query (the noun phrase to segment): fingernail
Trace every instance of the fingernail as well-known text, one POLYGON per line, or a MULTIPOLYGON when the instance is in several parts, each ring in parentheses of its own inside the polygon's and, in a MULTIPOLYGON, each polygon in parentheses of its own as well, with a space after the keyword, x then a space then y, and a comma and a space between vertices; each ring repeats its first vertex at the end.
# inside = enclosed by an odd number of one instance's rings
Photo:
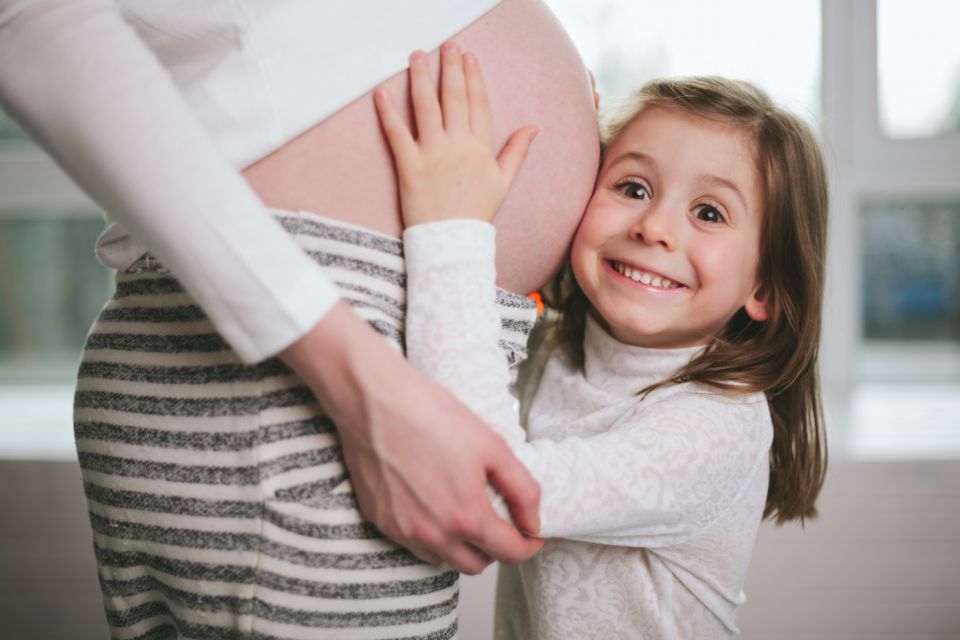
POLYGON ((470 65, 477 63, 477 59, 475 55, 471 53, 465 53, 463 56, 464 63, 470 65))
POLYGON ((459 51, 459 45, 456 43, 451 41, 444 44, 443 46, 443 50, 448 53, 455 53, 459 51))
POLYGON ((410 64, 417 64, 421 63, 425 60, 426 56, 424 52, 419 50, 411 53, 409 58, 410 64))
POLYGON ((382 88, 377 88, 374 92, 374 99, 378 102, 383 103, 386 99, 386 91, 382 88))

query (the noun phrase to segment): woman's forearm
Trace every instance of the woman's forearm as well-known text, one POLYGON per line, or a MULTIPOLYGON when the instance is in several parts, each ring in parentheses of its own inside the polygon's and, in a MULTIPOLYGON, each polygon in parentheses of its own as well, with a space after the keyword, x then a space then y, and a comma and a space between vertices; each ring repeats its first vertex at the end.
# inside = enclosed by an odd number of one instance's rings
POLYGON ((267 213, 261 202, 218 151, 156 59, 123 20, 113 0, 78 0, 20 3, 0 0, 0 103, 98 204, 152 251, 196 299, 233 349, 248 363, 264 359, 299 338, 322 317, 338 297, 334 286, 267 213))

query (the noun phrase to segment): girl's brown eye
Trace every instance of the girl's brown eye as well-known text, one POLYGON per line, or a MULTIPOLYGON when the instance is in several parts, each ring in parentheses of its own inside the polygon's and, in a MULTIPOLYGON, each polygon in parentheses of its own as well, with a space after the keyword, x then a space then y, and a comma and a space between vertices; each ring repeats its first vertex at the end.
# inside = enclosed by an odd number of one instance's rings
POLYGON ((642 200, 649 200, 650 196, 649 192, 643 184, 639 182, 630 180, 622 182, 616 185, 616 188, 628 198, 642 200))
POLYGON ((723 214, 715 207, 711 205, 702 205, 695 208, 694 215, 700 220, 709 223, 721 223, 725 221, 723 214))

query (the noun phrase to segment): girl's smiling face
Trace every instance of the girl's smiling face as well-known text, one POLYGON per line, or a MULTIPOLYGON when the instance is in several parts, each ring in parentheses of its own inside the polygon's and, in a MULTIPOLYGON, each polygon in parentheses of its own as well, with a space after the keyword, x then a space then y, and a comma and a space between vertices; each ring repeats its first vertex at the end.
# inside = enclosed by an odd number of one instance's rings
POLYGON ((607 150, 595 189, 571 248, 571 265, 575 276, 599 320, 615 338, 625 343, 644 347, 671 348, 704 344, 719 332, 742 306, 753 320, 763 321, 768 316, 757 276, 762 208, 762 185, 750 139, 737 125, 659 107, 650 107, 637 114, 607 150))

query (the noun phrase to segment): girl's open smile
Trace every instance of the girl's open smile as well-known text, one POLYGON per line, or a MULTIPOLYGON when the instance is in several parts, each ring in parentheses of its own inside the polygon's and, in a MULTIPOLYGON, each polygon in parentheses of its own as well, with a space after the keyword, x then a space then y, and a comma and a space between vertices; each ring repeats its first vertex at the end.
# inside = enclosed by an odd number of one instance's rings
POLYGON ((626 279, 652 289, 664 291, 686 288, 682 283, 672 280, 666 276, 654 271, 641 266, 631 264, 617 260, 607 260, 610 268, 626 279))

